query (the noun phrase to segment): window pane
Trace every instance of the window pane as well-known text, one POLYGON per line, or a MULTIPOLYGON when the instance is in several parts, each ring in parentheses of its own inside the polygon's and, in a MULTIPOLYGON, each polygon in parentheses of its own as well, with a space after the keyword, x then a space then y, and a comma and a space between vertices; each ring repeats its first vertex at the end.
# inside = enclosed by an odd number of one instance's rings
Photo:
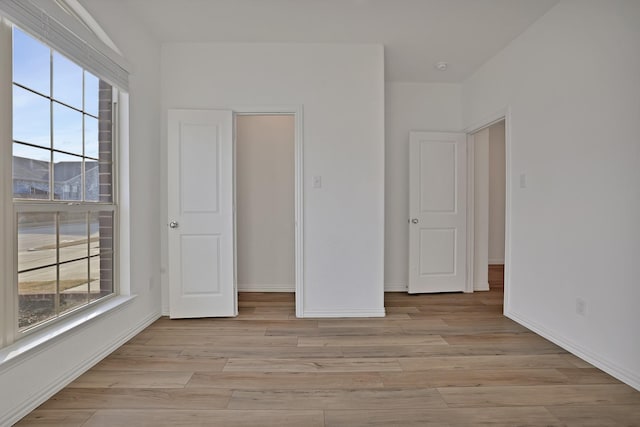
POLYGON ((82 196, 82 157, 74 156, 58 153, 54 153, 54 200, 81 200, 82 196))
POLYGON ((67 263, 60 265, 60 313, 64 312, 88 303, 88 258, 83 260, 67 263))
POLYGON ((87 115, 84 115, 84 125, 85 147, 85 156, 95 158, 97 159, 99 154, 98 139, 98 119, 96 119, 87 115))
POLYGON ((86 71, 84 73, 85 78, 84 87, 84 111, 95 116, 98 116, 99 84, 99 80, 97 77, 86 71))
POLYGON ((83 72, 82 68, 55 51, 53 57, 53 98, 56 100, 79 109, 83 108, 83 72))
POLYGON ((94 212, 90 214, 91 246, 90 253, 94 256, 91 260, 90 270, 91 272, 91 291, 90 299, 94 300, 113 293, 113 230, 114 224, 112 211, 103 211, 101 212, 94 212))
POLYGON ((60 262, 79 259, 88 257, 88 252, 87 239, 88 235, 87 224, 87 215, 83 212, 61 212, 59 215, 59 256, 60 262))
POLYGON ((50 130, 50 101, 46 98, 14 85, 13 90, 13 139, 16 141, 24 142, 48 148, 51 147, 50 130))
POLYGON ((50 159, 51 152, 49 150, 36 148, 17 143, 13 143, 13 192, 14 198, 33 199, 49 199, 50 159))
POLYGON ((19 314, 18 325, 21 330, 56 316, 55 304, 56 298, 56 267, 49 267, 18 274, 19 314))
POLYGON ((13 81, 48 96, 50 95, 50 68, 51 56, 50 49, 46 46, 14 26, 13 33, 13 81))
POLYGON ((97 161, 85 160, 85 201, 91 201, 96 202, 100 201, 99 194, 100 187, 99 182, 99 166, 97 161))
POLYGON ((54 213, 17 213, 18 239, 18 271, 21 272, 28 269, 52 265, 56 263, 56 222, 54 213))
POLYGON ((64 106, 54 102, 53 112, 54 128, 53 148, 59 150, 81 155, 83 154, 83 113, 64 106))

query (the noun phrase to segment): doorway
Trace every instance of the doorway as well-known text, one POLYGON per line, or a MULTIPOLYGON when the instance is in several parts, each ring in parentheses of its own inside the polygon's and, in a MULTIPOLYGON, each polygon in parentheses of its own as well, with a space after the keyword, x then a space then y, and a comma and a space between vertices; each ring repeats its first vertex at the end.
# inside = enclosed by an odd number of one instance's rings
MULTIPOLYGON (((288 220, 289 226, 293 227, 295 309, 297 317, 303 317, 303 192, 303 179, 302 108, 293 106, 254 109, 208 110, 172 109, 168 111, 168 197, 167 222, 168 242, 169 314, 171 318, 208 317, 224 317, 238 315, 237 227, 236 220, 236 152, 235 131, 236 119, 243 115, 266 116, 288 116, 293 123, 293 172, 288 171, 294 186, 289 185, 289 194, 293 200, 293 221, 288 220)), ((262 212, 275 203, 272 197, 258 200, 259 206, 246 212, 262 212)), ((261 154, 261 160, 274 153, 261 154)), ((239 249, 244 253, 247 248, 246 244, 239 249)), ((269 174, 265 172, 260 175, 261 180, 269 174)), ((285 260, 282 249, 279 253, 285 260)), ((290 264, 282 268, 291 269, 290 264)))
POLYGON ((239 292, 295 292, 295 117, 291 114, 265 114, 247 113, 235 115, 236 135, 235 139, 236 217, 236 243, 237 283, 239 292))
POLYGON ((473 255, 472 278, 474 291, 504 290, 505 255, 505 246, 507 231, 506 221, 507 217, 506 201, 507 197, 506 173, 507 167, 506 144, 506 123, 503 117, 470 134, 470 151, 472 160, 470 165, 472 180, 472 200, 473 255))

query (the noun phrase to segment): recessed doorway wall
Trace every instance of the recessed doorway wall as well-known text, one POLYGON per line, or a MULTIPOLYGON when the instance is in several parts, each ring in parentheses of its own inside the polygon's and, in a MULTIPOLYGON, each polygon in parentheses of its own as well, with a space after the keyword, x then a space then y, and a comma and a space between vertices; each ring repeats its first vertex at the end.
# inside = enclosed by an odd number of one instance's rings
POLYGON ((295 139, 295 117, 291 114, 236 114, 236 222, 237 244, 237 282, 239 291, 270 292, 295 292, 295 163, 294 159, 295 139))

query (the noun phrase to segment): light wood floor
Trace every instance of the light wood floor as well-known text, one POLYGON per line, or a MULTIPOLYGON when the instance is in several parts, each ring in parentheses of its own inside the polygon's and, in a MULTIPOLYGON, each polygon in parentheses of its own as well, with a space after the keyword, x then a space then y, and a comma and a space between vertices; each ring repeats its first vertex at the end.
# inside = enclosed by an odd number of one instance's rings
POLYGON ((159 320, 26 417, 19 425, 102 426, 352 426, 475 426, 479 425, 576 426, 640 426, 640 393, 502 316, 502 289, 472 294, 446 294, 411 296, 397 292, 386 294, 387 317, 378 319, 294 319, 294 294, 241 294, 238 319, 159 320))

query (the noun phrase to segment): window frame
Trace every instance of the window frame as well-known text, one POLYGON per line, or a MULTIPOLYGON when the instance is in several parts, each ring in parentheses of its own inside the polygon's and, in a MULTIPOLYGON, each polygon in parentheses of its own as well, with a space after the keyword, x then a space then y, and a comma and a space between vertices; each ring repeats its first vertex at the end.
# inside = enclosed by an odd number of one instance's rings
MULTIPOLYGON (((121 127, 119 123, 121 118, 119 106, 121 101, 128 102, 128 94, 110 82, 113 91, 111 132, 112 140, 111 164, 112 178, 111 186, 112 202, 90 201, 73 201, 55 200, 55 194, 50 194, 50 200, 23 199, 13 198, 13 186, 12 165, 14 140, 12 132, 13 116, 13 26, 34 37, 29 30, 14 23, 0 13, 0 53, 6 61, 1 61, 0 74, 0 163, 0 198, 2 202, 0 209, 0 293, 3 298, 0 307, 4 313, 0 317, 0 349, 8 347, 26 337, 47 335, 50 327, 52 337, 57 336, 56 327, 57 323, 63 329, 65 324, 80 319, 90 319, 94 317, 92 313, 98 314, 103 312, 114 304, 118 296, 122 295, 120 262, 122 245, 120 205, 120 153, 121 127), (18 266, 18 214, 26 212, 99 212, 108 211, 113 212, 112 261, 112 292, 108 295, 82 305, 26 328, 21 331, 19 327, 18 266)), ((46 41, 41 41, 53 52, 65 55, 46 41)), ((100 79, 100 76, 87 69, 83 64, 70 59, 74 63, 100 79)), ((124 132, 128 131, 128 124, 125 123, 124 132)), ((83 146, 83 165, 85 158, 85 151, 83 146)), ((49 150, 55 152, 52 145, 49 150)), ((128 234, 123 237, 128 240, 128 234)))

